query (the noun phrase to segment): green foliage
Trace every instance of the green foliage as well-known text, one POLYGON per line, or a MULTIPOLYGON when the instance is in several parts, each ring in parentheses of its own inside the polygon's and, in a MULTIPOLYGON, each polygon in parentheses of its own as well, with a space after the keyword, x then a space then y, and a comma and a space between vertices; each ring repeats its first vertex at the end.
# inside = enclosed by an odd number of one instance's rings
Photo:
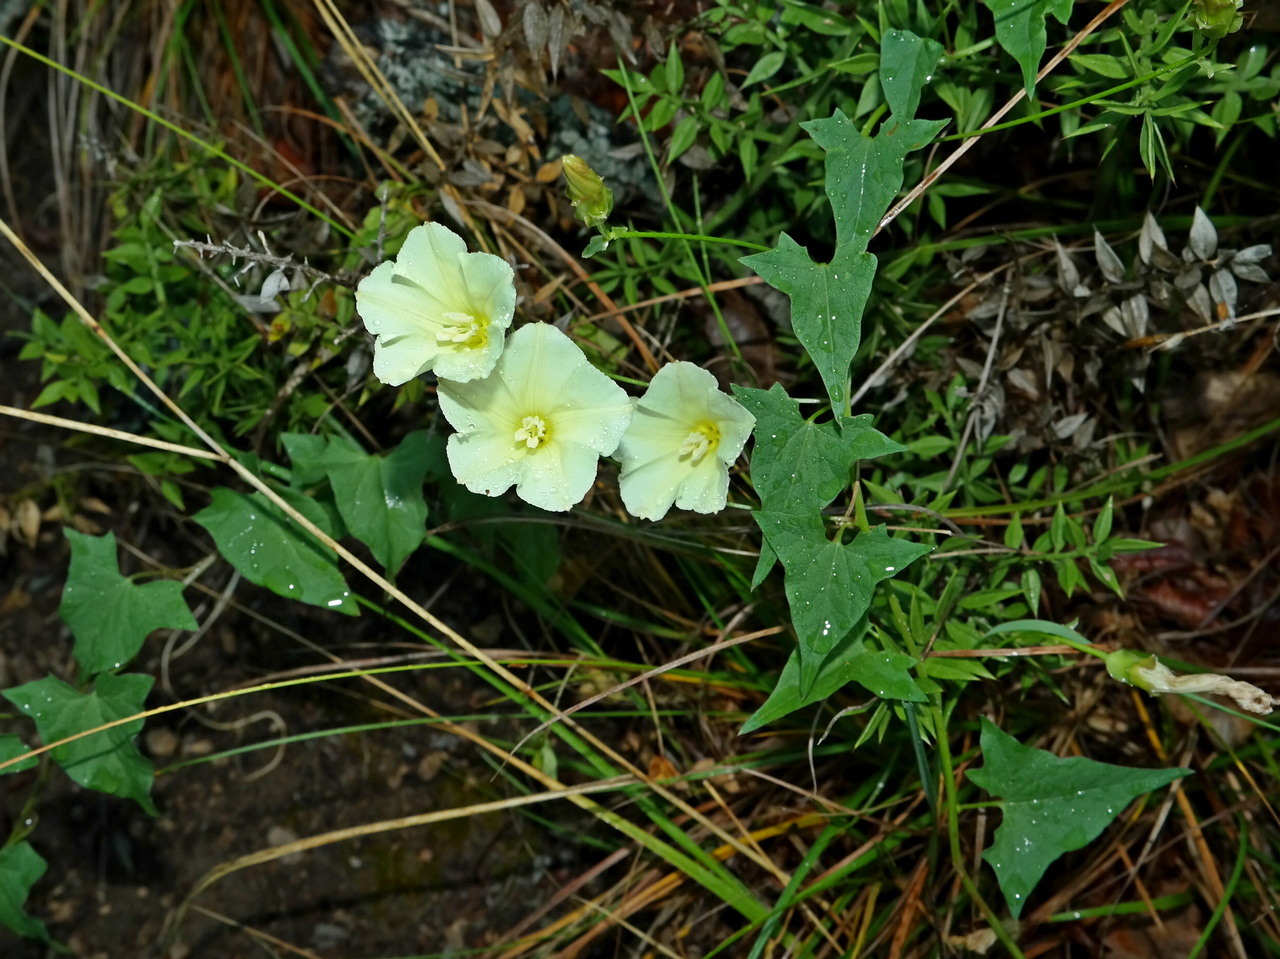
POLYGON ((1047 38, 1045 23, 1047 17, 1052 14, 1061 24, 1067 24, 1075 0, 982 0, 994 16, 997 41, 1018 63, 1022 71, 1025 89, 1029 97, 1034 94, 1036 75, 1046 48, 1047 38))
MULTIPOLYGON (((318 543, 261 493, 245 494, 222 488, 213 489, 211 505, 193 516, 213 537, 221 554, 247 579, 282 596, 354 616, 359 614, 333 553, 318 543)), ((291 499, 291 503, 307 518, 332 536, 338 532, 331 517, 315 501, 299 496, 291 499)))
POLYGON ((799 402, 790 396, 776 383, 768 391, 734 385, 735 396, 757 419, 755 433, 757 444, 752 457, 752 482, 765 510, 806 514, 826 507, 850 484, 853 467, 860 461, 904 451, 906 447, 890 439, 872 427, 870 414, 844 418, 838 422, 818 423, 801 419, 799 402))
POLYGON ((801 695, 806 695, 812 687, 827 654, 851 631, 869 608, 875 585, 892 577, 932 548, 926 545, 890 537, 882 526, 858 534, 849 545, 829 538, 819 514, 800 515, 789 513, 761 511, 756 518, 772 551, 779 557, 786 571, 786 592, 799 642, 801 695))
POLYGON ((17 934, 50 943, 51 939, 45 924, 25 911, 23 907, 32 887, 47 869, 47 862, 25 841, 4 846, 0 851, 0 903, 0 924, 17 934))
MULTIPOLYGON (((16 734, 0 734, 0 763, 7 762, 21 756, 31 751, 16 734)), ((18 772, 32 768, 38 763, 38 756, 25 760, 19 761, 0 770, 0 775, 18 772)))
POLYGON ((884 97, 892 114, 897 117, 910 118, 915 116, 924 87, 931 81, 944 47, 938 41, 919 37, 909 31, 890 29, 885 32, 882 42, 879 77, 884 97))
POLYGON ((140 585, 121 575, 115 568, 116 542, 112 532, 100 537, 87 536, 68 529, 66 535, 71 547, 72 559, 59 612, 75 638, 74 653, 84 676, 103 673, 120 668, 133 659, 150 633, 158 628, 195 629, 197 625, 182 596, 182 584, 170 580, 140 585))
POLYGON ((422 487, 432 459, 426 432, 410 433, 386 456, 368 455, 350 440, 287 433, 281 437, 295 468, 304 478, 322 474, 331 485, 339 514, 348 531, 367 546, 389 575, 393 575, 424 540, 427 512, 422 487))
MULTIPOLYGON (((155 681, 149 675, 103 673, 97 677, 92 692, 80 692, 55 677, 48 677, 2 691, 3 695, 33 720, 43 740, 51 743, 142 712, 145 699, 155 681)), ((84 787, 134 800, 151 815, 158 814, 149 795, 154 774, 153 764, 139 752, 133 741, 142 728, 143 720, 139 718, 104 731, 82 736, 52 750, 52 757, 72 779, 84 787)))
POLYGON ((1208 38, 1216 40, 1239 30, 1243 23, 1243 14, 1239 12, 1243 5, 1243 0, 1195 0, 1195 20, 1197 28, 1208 38))
POLYGON ((867 640, 868 622, 865 618, 823 657, 808 692, 802 692, 802 658, 799 649, 790 655, 769 697, 745 723, 740 732, 744 735, 802 708, 827 699, 850 682, 857 682, 876 697, 914 702, 926 702, 927 697, 910 674, 916 660, 900 651, 875 649, 867 640))
POLYGON ((1158 770, 1128 769, 1079 757, 1059 758, 1051 753, 1022 745, 984 718, 982 722, 981 743, 984 765, 968 772, 969 779, 999 799, 1004 818, 983 858, 991 864, 1014 917, 1020 915, 1027 898, 1050 864, 1064 853, 1081 848, 1098 836, 1134 798, 1190 774, 1192 770, 1179 768, 1158 770))

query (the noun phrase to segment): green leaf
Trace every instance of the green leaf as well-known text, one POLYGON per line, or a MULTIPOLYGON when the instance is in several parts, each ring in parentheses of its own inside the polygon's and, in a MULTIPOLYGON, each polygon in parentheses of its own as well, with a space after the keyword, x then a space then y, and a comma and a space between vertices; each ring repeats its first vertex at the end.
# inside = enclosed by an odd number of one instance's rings
POLYGON ((885 32, 881 40, 880 79, 885 98, 894 116, 908 119, 914 117, 923 88, 931 81, 934 70, 943 51, 943 45, 934 40, 922 38, 909 31, 890 29, 885 32))
POLYGON ((830 118, 804 122, 802 126, 826 153, 826 190, 831 201, 839 245, 848 247, 846 255, 863 252, 883 215, 902 189, 904 160, 908 154, 927 145, 947 121, 892 118, 883 123, 874 138, 865 137, 853 122, 837 109, 830 118))
POLYGON ((51 939, 45 924, 25 911, 24 906, 31 889, 46 870, 47 863, 28 842, 24 841, 0 848, 0 924, 19 935, 49 943, 51 939))
POLYGON ((1014 550, 1021 550, 1024 535, 1020 512, 1015 512, 1010 520, 1009 524, 1006 528, 1004 536, 1004 544, 1007 549, 1014 550))
POLYGON ((931 551, 932 547, 902 539, 890 538, 883 525, 857 535, 849 545, 828 538, 820 512, 801 514, 760 511, 754 516, 785 569, 784 585, 799 642, 801 695, 806 695, 813 685, 825 656, 846 637, 868 610, 876 584, 892 577, 916 559, 931 551))
POLYGON ((980 741, 985 765, 967 772, 971 781, 1000 799, 1004 818, 983 858, 991 864, 1014 918, 1020 915, 1027 898, 1050 864, 1064 853, 1082 848, 1098 836, 1134 798, 1189 774, 1192 770, 1179 768, 1160 770, 1134 769, 1107 764, 1080 757, 1060 758, 1049 752, 1023 746, 984 717, 980 741))
POLYGON ((743 262, 772 286, 791 297, 791 315, 795 333, 819 371, 834 410, 844 412, 847 404, 850 366, 860 344, 861 318, 871 291, 877 263, 876 258, 869 253, 849 253, 848 244, 838 249, 831 263, 819 264, 811 261, 806 250, 783 232, 774 250, 742 258, 743 262))
POLYGON ((852 467, 859 461, 905 451, 906 447, 890 439, 870 425, 872 418, 869 414, 843 418, 840 430, 831 422, 818 424, 801 420, 799 403, 775 383, 768 391, 735 385, 734 395, 756 418, 751 466, 752 482, 764 508, 793 512, 818 511, 831 503, 849 484, 852 467))
POLYGON ((1110 534, 1113 521, 1113 497, 1109 497, 1094 523, 1092 531, 1095 544, 1100 544, 1106 541, 1110 534))
POLYGON ((328 437, 314 434, 286 433, 281 435, 281 440, 289 457, 291 466, 291 484, 297 489, 306 489, 322 482, 327 478, 324 459, 329 443, 328 437))
MULTIPOLYGON (((0 763, 9 761, 30 752, 30 748, 24 744, 16 734, 0 734, 0 763)), ((35 767, 38 763, 38 757, 31 757, 0 769, 0 775, 19 772, 35 767)))
POLYGON ((801 694, 801 658, 799 650, 792 652, 772 693, 740 730, 740 735, 746 734, 806 706, 827 698, 850 682, 857 682, 878 697, 925 703, 927 697, 909 673, 915 662, 910 656, 897 651, 885 652, 865 648, 865 637, 868 623, 865 618, 824 658, 807 694, 801 694))
POLYGON ((423 494, 423 485, 431 458, 426 431, 416 431, 406 436, 397 447, 384 456, 370 455, 348 440, 334 437, 316 460, 299 460, 310 474, 313 461, 324 467, 333 490, 339 513, 349 532, 367 546, 387 572, 393 575, 424 540, 427 508, 423 494))
POLYGON ((747 77, 743 82, 740 89, 744 89, 752 84, 769 79, 780 69, 785 61, 786 55, 785 51, 774 51, 764 55, 758 59, 752 67, 747 77))
POLYGON ((539 522, 521 522, 519 517, 512 517, 511 521, 501 525, 498 530, 500 539, 511 556, 517 572, 524 583, 536 589, 543 590, 559 567, 562 557, 559 542, 559 531, 555 525, 539 522))
POLYGON ((1075 0, 982 0, 994 15, 997 41, 1002 48, 1017 60, 1021 68, 1028 98, 1034 94, 1035 80, 1047 43, 1045 20, 1050 13, 1061 23, 1066 25, 1075 0))
POLYGON ((985 634, 984 638, 1000 635, 1023 632, 1035 635, 1046 635, 1076 643, 1092 645, 1088 639, 1070 627, 1049 621, 1036 619, 1024 619, 1002 623, 992 628, 985 634))
MULTIPOLYGON (((153 684, 153 677, 135 674, 120 675, 105 673, 96 678, 93 692, 82 693, 53 676, 2 691, 3 695, 32 719, 45 743, 51 743, 142 712, 145 700, 153 684)), ((143 727, 143 718, 77 739, 51 750, 51 755, 72 779, 84 787, 134 800, 151 815, 158 814, 150 796, 154 773, 153 764, 139 752, 133 740, 143 727)))
POLYGON ((699 122, 697 116, 689 115, 681 119, 673 131, 668 146, 667 163, 673 162, 694 144, 699 130, 699 122))
MULTIPOLYGON (((265 587, 280 595, 352 615, 359 614, 337 565, 336 558, 260 493, 247 495, 224 488, 214 488, 211 505, 192 517, 212 535, 222 555, 251 582, 265 587)), ((321 506, 301 497, 294 505, 311 521, 322 527, 328 523, 321 506)))
POLYGON ((762 537, 757 564, 751 580, 751 588, 753 592, 761 586, 777 561, 777 555, 766 539, 762 537))
POLYGON ((133 659, 150 633, 159 628, 196 630, 197 624, 182 596, 183 584, 173 581, 159 581, 138 585, 118 572, 116 540, 110 532, 98 538, 67 529, 65 533, 71 547, 71 562, 59 612, 75 637, 74 654, 84 677, 120 668, 133 659))

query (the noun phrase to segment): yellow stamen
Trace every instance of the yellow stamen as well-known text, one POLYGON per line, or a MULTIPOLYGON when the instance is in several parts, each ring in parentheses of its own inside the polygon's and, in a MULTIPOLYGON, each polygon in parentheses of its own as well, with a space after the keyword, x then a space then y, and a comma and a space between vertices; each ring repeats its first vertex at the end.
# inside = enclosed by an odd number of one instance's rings
POLYGON ((698 465, 708 453, 713 453, 718 447, 721 437, 720 430, 714 422, 705 421, 696 425, 681 444, 678 454, 680 458, 690 458, 694 465, 698 465))
POLYGON ((530 450, 536 449, 545 441, 548 431, 548 425, 542 417, 537 415, 530 415, 523 418, 521 426, 514 434, 514 439, 517 444, 523 443, 530 450))
POLYGON ((447 312, 442 315, 452 322, 441 329, 437 334, 437 341, 443 344, 448 343, 453 343, 472 347, 483 346, 485 338, 485 327, 475 316, 462 312, 447 312))

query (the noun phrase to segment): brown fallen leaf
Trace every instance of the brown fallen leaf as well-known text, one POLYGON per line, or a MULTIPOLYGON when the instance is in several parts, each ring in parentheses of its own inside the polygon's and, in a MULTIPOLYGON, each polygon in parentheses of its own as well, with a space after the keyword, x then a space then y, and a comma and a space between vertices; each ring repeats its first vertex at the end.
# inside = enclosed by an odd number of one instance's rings
POLYGON ((25 499, 17 505, 15 520, 16 531, 28 547, 34 548, 37 542, 41 521, 41 512, 37 504, 32 499, 25 499))

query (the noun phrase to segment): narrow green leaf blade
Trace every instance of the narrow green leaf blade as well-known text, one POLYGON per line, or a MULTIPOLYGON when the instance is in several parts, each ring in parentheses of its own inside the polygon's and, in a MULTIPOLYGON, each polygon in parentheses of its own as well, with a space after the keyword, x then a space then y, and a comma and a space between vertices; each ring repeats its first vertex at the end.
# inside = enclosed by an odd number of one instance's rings
MULTIPOLYGON (((215 488, 211 505, 192 517, 210 533, 223 556, 251 582, 265 587, 280 595, 352 615, 358 615, 358 608, 352 599, 333 555, 325 550, 260 493, 246 495, 224 488, 215 488)), ((294 505, 310 520, 323 528, 328 522, 320 506, 300 497, 294 505)))
POLYGON ((23 841, 0 849, 0 923, 18 935, 50 943, 51 938, 45 924, 25 911, 24 907, 31 889, 47 869, 47 864, 28 842, 23 841))
POLYGON ((65 532, 71 547, 71 563, 59 613, 75 637, 74 654, 84 676, 89 676, 120 668, 133 659, 150 633, 159 628, 196 629, 197 624, 182 596, 183 586, 175 581, 160 581, 139 585, 120 574, 117 564, 116 539, 110 532, 100 537, 88 536, 67 528, 65 532))
MULTIPOLYGON (((153 677, 135 674, 120 675, 105 673, 97 677, 92 692, 82 693, 53 676, 2 691, 4 696, 33 720, 43 740, 49 743, 140 713, 153 683, 153 677)), ((141 754, 134 743, 134 737, 142 730, 143 720, 139 719, 73 741, 51 750, 52 757, 72 779, 84 787, 134 800, 152 816, 158 814, 150 795, 154 774, 153 764, 141 754)))
POLYGON ((967 773, 974 783, 1002 800, 1003 820, 983 858, 991 864, 1014 917, 1020 915, 1027 898, 1051 863, 1068 851, 1080 849, 1098 836, 1135 798, 1191 773, 1189 769, 1131 769, 1079 757, 1060 758, 1046 751, 1023 746, 984 717, 980 741, 985 765, 967 773))

